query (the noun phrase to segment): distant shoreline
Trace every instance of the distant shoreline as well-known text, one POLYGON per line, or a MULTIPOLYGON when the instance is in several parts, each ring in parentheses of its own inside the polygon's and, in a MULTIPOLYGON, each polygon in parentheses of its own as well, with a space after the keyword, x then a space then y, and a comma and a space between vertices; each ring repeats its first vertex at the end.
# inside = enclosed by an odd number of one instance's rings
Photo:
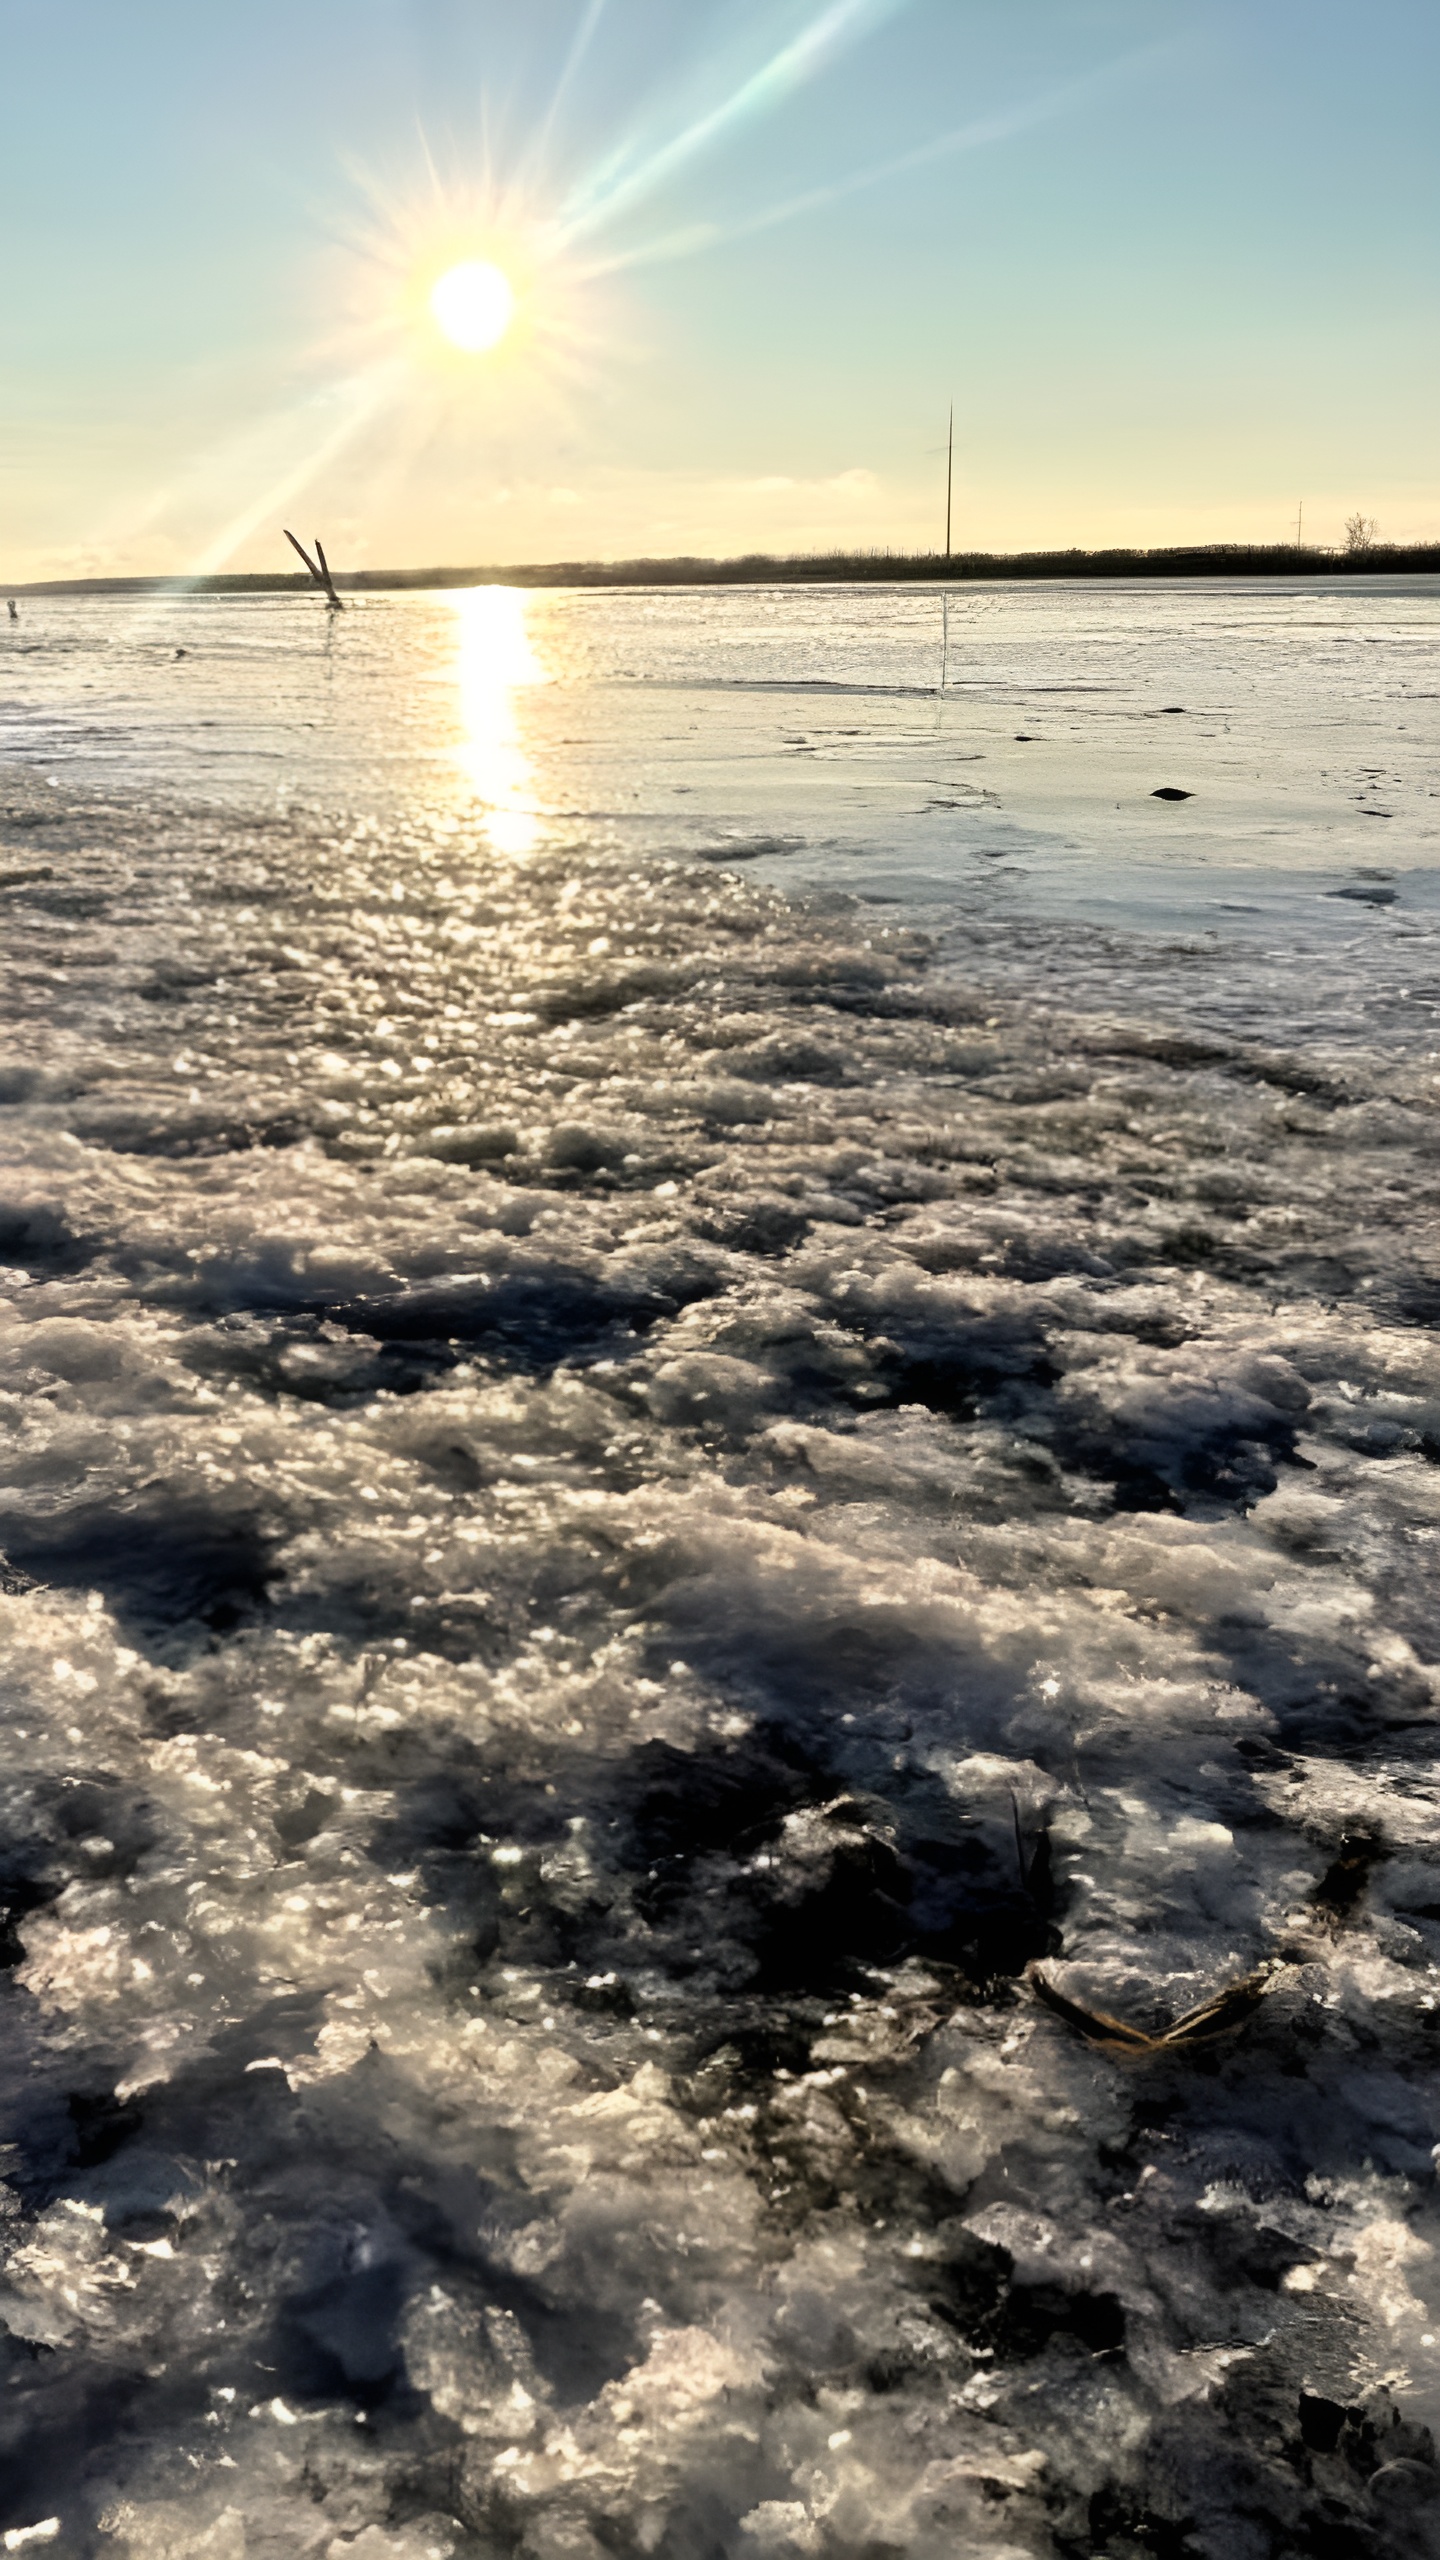
MULTIPOLYGON (((942 585, 1039 580, 1062 581, 1285 576, 1331 581, 1359 576, 1440 573, 1439 543, 1374 547, 1363 553, 1339 553, 1290 545, 1221 544, 1162 548, 935 554, 876 552, 780 556, 755 554, 717 560, 691 557, 335 572, 336 588, 352 594, 496 585, 531 588, 620 588, 919 583, 942 585)), ((0 592, 16 596, 201 594, 223 596, 312 592, 312 583, 304 574, 275 571, 198 576, 88 577, 0 584, 0 592)))

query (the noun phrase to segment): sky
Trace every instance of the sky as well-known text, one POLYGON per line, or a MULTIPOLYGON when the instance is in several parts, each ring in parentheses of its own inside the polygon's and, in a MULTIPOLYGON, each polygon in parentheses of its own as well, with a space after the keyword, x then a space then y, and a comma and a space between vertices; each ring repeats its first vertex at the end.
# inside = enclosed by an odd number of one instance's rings
POLYGON ((932 549, 943 543, 947 421, 954 404, 956 548, 1286 540, 1338 543, 1357 509, 1393 539, 1440 539, 1440 154, 1434 146, 1440 14, 1431 0, 0 0, 0 579, 288 567, 282 525, 319 530, 335 565, 377 568, 818 549, 932 549), (489 353, 447 343, 428 305, 438 275, 470 259, 501 265, 517 292, 514 325, 489 353))

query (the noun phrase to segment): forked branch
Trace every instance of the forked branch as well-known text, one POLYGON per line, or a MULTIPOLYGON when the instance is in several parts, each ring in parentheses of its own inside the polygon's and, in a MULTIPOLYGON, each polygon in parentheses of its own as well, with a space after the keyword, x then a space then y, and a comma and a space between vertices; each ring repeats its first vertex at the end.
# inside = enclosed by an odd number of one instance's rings
POLYGON ((301 558, 313 578, 326 594, 329 609, 338 612, 344 609, 342 600, 337 592, 325 558, 323 547, 317 537, 315 543, 317 558, 313 558, 294 534, 286 527, 286 538, 301 558))

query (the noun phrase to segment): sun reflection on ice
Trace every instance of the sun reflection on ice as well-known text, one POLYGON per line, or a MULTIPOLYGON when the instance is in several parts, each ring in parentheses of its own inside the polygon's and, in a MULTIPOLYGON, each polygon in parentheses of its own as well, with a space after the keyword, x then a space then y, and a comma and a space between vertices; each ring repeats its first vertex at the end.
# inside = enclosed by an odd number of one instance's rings
POLYGON ((536 802, 533 770, 522 740, 515 696, 520 689, 550 681, 532 646, 527 625, 528 598, 523 592, 502 586, 463 590, 453 597, 459 627, 456 675, 462 736, 456 759, 485 809, 488 832, 497 851, 515 856, 528 855, 539 841, 543 822, 536 802))

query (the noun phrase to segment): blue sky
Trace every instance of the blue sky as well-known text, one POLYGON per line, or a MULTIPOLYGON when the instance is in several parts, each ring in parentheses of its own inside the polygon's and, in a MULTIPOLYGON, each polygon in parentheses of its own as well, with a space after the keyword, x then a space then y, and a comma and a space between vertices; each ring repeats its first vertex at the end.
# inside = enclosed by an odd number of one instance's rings
POLYGON ((1357 506, 1398 537, 1440 536, 1438 13, 1429 0, 701 0, 33 0, 1 0, 0 575, 279 564, 278 523, 297 509, 348 560, 403 564, 933 541, 939 533, 946 405, 956 402, 956 541, 990 544, 1281 538, 1304 498, 1308 536, 1332 541, 1357 506), (469 253, 500 258, 520 284, 521 324, 496 355, 461 359, 437 341, 423 298, 442 264, 469 253))

